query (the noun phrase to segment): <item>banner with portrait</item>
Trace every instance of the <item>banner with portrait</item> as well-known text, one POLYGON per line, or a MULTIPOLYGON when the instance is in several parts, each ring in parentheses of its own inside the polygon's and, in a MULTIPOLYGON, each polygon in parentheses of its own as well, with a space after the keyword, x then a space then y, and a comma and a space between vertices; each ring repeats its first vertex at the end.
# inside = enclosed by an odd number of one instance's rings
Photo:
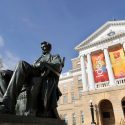
POLYGON ((102 52, 97 54, 92 55, 92 61, 93 67, 94 77, 95 83, 107 81, 109 80, 108 73, 106 67, 105 58, 104 57, 104 53, 102 52))
POLYGON ((122 47, 115 49, 109 52, 110 56, 110 58, 112 65, 113 70, 115 79, 122 78, 124 78, 125 76, 125 54, 122 47))

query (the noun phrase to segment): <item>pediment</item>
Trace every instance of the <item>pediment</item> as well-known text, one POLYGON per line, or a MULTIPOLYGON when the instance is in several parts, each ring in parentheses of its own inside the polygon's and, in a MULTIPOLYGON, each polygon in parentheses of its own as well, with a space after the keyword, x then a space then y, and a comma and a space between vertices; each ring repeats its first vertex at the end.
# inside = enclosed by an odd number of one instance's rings
POLYGON ((80 48, 93 44, 98 42, 104 39, 107 39, 113 36, 121 33, 125 33, 125 20, 121 20, 123 21, 109 21, 107 22, 98 29, 87 38, 74 48, 77 50, 80 50, 80 48))

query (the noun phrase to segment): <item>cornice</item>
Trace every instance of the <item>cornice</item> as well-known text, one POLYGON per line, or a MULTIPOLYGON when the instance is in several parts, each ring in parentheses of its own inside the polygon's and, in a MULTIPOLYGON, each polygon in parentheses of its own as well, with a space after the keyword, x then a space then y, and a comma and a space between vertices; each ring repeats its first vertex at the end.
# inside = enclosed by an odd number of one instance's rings
POLYGON ((64 80, 68 80, 74 77, 72 76, 68 76, 66 77, 61 77, 59 80, 60 82, 64 80))
POLYGON ((60 77, 60 81, 65 79, 69 79, 73 77, 72 73, 71 72, 70 70, 69 72, 63 73, 62 73, 60 77))
POLYGON ((117 34, 113 36, 107 38, 97 41, 94 43, 84 46, 80 47, 79 50, 79 51, 88 49, 102 44, 110 42, 113 40, 115 40, 119 38, 125 37, 125 33, 121 33, 117 34))
POLYGON ((72 60, 70 61, 73 61, 79 59, 79 55, 78 57, 70 59, 72 60))
POLYGON ((94 91, 89 91, 84 93, 84 95, 89 95, 102 93, 107 92, 116 91, 120 90, 119 91, 125 90, 125 86, 123 85, 119 86, 114 86, 108 87, 104 89, 97 89, 94 91))
POLYGON ((81 68, 75 68, 77 69, 73 69, 69 71, 70 73, 70 75, 64 75, 64 77, 62 73, 62 76, 61 74, 60 81, 68 79, 73 78, 74 75, 72 74, 77 73, 81 71, 81 68))
POLYGON ((70 70, 71 73, 77 72, 81 71, 81 68, 78 68, 70 70))

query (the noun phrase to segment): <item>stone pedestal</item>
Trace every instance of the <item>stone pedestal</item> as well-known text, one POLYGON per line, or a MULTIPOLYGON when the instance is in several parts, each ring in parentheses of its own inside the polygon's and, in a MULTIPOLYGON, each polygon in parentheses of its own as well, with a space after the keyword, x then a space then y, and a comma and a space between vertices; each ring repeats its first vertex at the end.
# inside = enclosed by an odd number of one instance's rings
POLYGON ((65 120, 61 120, 49 118, 40 118, 28 116, 27 117, 25 116, 19 116, 4 114, 0 114, 0 125, 66 125, 64 121, 65 120))

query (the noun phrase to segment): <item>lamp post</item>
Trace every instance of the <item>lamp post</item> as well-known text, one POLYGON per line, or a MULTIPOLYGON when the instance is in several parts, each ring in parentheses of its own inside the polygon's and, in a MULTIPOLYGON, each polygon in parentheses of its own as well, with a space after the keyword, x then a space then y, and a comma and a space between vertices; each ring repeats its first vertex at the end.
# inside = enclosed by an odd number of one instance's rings
POLYGON ((92 120, 91 125, 96 125, 96 123, 94 119, 94 107, 92 103, 92 100, 90 100, 90 108, 92 120))

